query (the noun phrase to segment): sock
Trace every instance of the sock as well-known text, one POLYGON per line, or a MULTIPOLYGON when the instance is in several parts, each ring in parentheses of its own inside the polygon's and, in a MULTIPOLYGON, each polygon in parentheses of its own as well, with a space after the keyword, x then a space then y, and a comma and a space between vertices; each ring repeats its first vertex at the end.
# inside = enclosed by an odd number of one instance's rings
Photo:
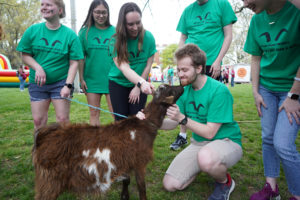
POLYGON ((187 136, 186 137, 186 133, 181 133, 180 131, 179 135, 183 137, 185 140, 187 136))

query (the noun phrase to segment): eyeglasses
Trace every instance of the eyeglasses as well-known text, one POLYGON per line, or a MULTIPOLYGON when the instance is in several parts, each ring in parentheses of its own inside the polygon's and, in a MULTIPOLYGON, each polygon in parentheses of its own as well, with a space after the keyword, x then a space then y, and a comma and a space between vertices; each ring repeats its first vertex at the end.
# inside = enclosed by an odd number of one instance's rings
POLYGON ((105 11, 99 10, 95 10, 92 12, 96 15, 107 15, 108 13, 108 12, 104 10, 105 11))

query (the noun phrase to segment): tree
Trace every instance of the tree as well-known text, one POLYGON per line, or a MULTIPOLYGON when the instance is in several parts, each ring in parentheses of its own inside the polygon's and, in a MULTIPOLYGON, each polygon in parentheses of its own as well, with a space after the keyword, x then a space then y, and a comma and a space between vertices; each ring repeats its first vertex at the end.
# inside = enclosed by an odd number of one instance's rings
POLYGON ((176 50, 178 47, 178 45, 176 44, 172 44, 170 45, 169 45, 163 50, 161 54, 161 58, 163 66, 163 69, 170 65, 175 65, 174 58, 174 54, 176 50))
POLYGON ((41 20, 41 16, 39 14, 40 0, 10 0, 8 4, 6 0, 0 0, 0 23, 3 29, 3 34, 4 36, 0 42, 0 53, 6 55, 10 61, 13 68, 17 68, 22 62, 20 57, 20 53, 16 51, 17 45, 26 29, 31 25, 41 20))

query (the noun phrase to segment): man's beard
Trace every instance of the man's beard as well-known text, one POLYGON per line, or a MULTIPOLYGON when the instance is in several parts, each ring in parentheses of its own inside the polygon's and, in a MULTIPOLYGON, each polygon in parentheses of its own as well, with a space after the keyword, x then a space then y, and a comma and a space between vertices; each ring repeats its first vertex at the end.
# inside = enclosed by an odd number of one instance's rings
POLYGON ((194 74, 194 76, 190 78, 182 80, 180 80, 180 85, 182 86, 186 86, 194 83, 197 78, 197 74, 194 74))

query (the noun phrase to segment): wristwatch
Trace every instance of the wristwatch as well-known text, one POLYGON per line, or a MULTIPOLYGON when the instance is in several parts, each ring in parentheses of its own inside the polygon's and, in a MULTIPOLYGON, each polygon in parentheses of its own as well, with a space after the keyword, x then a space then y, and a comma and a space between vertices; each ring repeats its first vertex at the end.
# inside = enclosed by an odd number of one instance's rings
POLYGON ((142 83, 147 82, 143 79, 137 83, 137 87, 140 88, 141 88, 142 83))
POLYGON ((185 118, 178 123, 181 125, 186 125, 188 121, 188 119, 186 115, 185 114, 185 118))
POLYGON ((299 98, 299 94, 295 94, 295 93, 288 92, 288 95, 287 96, 293 100, 298 100, 299 98))
POLYGON ((73 85, 69 83, 65 83, 64 87, 65 86, 66 86, 70 89, 74 88, 73 87, 73 85))

